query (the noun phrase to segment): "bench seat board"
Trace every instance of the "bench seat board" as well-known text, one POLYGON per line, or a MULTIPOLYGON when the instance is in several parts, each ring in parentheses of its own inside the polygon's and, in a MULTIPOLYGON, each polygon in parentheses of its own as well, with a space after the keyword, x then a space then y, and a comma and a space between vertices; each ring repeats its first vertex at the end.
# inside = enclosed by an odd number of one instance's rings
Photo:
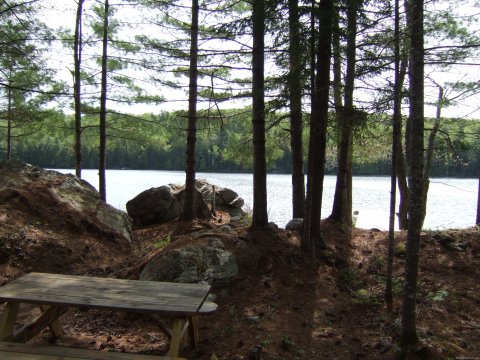
POLYGON ((78 307, 87 306, 88 308, 107 309, 118 311, 160 313, 177 315, 182 314, 188 315, 197 312, 201 307, 210 289, 210 285, 196 284, 163 283, 159 282, 86 277, 51 274, 30 273, 0 288, 0 301, 11 301, 35 304, 45 304, 69 307, 78 307))
POLYGON ((145 355, 141 354, 123 353, 91 350, 65 347, 59 346, 33 346, 25 344, 12 343, 4 342, 0 342, 0 359, 25 360, 97 360, 174 360, 172 359, 180 360, 182 359, 165 356, 145 355))

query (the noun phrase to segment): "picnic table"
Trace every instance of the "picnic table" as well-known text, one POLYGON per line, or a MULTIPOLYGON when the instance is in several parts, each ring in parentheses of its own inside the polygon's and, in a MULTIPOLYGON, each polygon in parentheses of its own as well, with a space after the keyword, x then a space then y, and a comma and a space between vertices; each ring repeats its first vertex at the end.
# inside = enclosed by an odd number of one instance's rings
POLYGON ((41 273, 34 272, 23 276, 5 285, 0 288, 0 302, 7 302, 0 324, 0 341, 19 342, 25 342, 32 338, 48 326, 55 336, 62 335, 63 329, 58 318, 70 308, 95 309, 130 312, 159 315, 173 319, 172 327, 164 321, 161 322, 163 328, 170 336, 170 347, 167 355, 176 359, 188 334, 193 347, 198 344, 198 315, 212 312, 216 310, 216 304, 205 302, 210 290, 210 285, 202 284, 187 284, 91 277, 41 273), (36 320, 16 331, 14 329, 19 310, 20 304, 38 304, 43 312, 36 320))

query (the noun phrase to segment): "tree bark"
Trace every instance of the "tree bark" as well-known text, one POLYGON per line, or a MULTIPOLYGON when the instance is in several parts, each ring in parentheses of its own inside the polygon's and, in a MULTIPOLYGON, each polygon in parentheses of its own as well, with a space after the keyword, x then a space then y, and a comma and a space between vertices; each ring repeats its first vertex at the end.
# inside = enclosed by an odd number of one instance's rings
POLYGON ((335 12, 334 18, 332 38, 332 45, 333 67, 333 82, 332 84, 334 108, 335 110, 335 116, 338 124, 341 120, 340 118, 341 114, 341 110, 343 109, 342 90, 342 55, 340 41, 340 34, 339 17, 338 8, 335 12))
POLYGON ((436 115, 433 127, 431 131, 430 131, 426 156, 424 172, 424 184, 423 211, 425 217, 426 211, 427 201, 429 186, 429 181, 434 152, 434 147, 435 139, 441 124, 441 115, 442 107, 444 99, 444 88, 432 80, 439 90, 438 95, 436 107, 436 115))
POLYGON ((293 218, 304 218, 305 194, 305 189, 303 151, 303 142, 302 135, 303 131, 302 120, 302 99, 301 76, 301 57, 300 50, 299 17, 298 0, 289 0, 289 42, 290 70, 289 74, 290 118, 290 134, 292 158, 292 202, 293 218))
POLYGON ((410 161, 410 173, 409 182, 411 193, 409 211, 409 224, 407 236, 405 274, 405 285, 403 303, 400 344, 403 352, 408 353, 417 346, 419 341, 416 329, 416 302, 418 271, 420 236, 423 224, 424 214, 423 202, 424 164, 424 59, 423 0, 410 0, 407 16, 410 18, 408 19, 411 44, 409 73, 410 91, 409 95, 411 128, 409 145, 410 161))
POLYGON ((82 42, 82 20, 83 4, 85 0, 78 0, 78 3, 75 26, 74 47, 74 97, 75 119, 75 142, 74 146, 75 156, 75 172, 78 177, 81 178, 82 164, 82 153, 81 151, 82 147, 81 140, 82 126, 81 103, 81 76, 82 42))
POLYGON ((302 248, 311 254, 312 258, 315 259, 317 250, 326 248, 326 244, 321 233, 321 214, 326 146, 326 141, 329 107, 330 69, 332 49, 333 4, 331 0, 321 0, 319 4, 319 9, 318 13, 319 21, 318 42, 316 52, 317 59, 316 66, 315 86, 312 100, 312 112, 310 126, 310 132, 308 162, 307 185, 307 202, 304 227, 302 242, 302 248))
POLYGON ((392 286, 395 231, 396 190, 397 184, 396 180, 397 176, 397 170, 398 146, 397 139, 400 138, 401 118, 401 95, 402 85, 400 82, 400 25, 399 0, 395 0, 394 7, 395 16, 394 37, 394 99, 394 104, 392 121, 393 123, 392 148, 391 163, 391 184, 390 205, 389 222, 388 243, 387 266, 387 272, 385 294, 385 299, 390 317, 393 312, 393 293, 392 286))
POLYGON ((479 226, 480 226, 480 177, 479 175, 479 180, 477 196, 477 208, 476 221, 476 225, 479 226))
POLYGON ((253 160, 253 191, 254 195, 253 206, 252 227, 264 227, 268 225, 267 199, 266 149, 265 130, 265 112, 264 89, 264 44, 265 22, 265 0, 253 0, 253 7, 252 15, 253 37, 252 72, 252 114, 254 159, 253 160))
POLYGON ((11 160, 12 158, 12 127, 13 119, 12 98, 12 92, 10 88, 9 88, 7 92, 8 99, 7 120, 7 141, 6 156, 6 160, 11 160))
POLYGON ((353 102, 353 98, 355 75, 356 53, 357 19, 358 8, 362 5, 356 0, 347 0, 347 37, 346 60, 347 62, 345 80, 344 103, 344 107, 340 117, 337 119, 341 120, 337 125, 339 129, 338 161, 337 170, 337 178, 332 213, 329 219, 352 227, 352 166, 353 144, 353 123, 355 120, 355 111, 353 102))
POLYGON ((186 162, 185 198, 182 219, 189 221, 193 219, 195 215, 194 210, 194 193, 195 189, 196 163, 196 153, 195 149, 196 141, 197 101, 198 58, 198 37, 199 27, 198 23, 199 13, 199 7, 198 0, 192 0, 192 18, 190 40, 190 48, 189 89, 188 131, 187 139, 186 162))
POLYGON ((99 192, 102 200, 106 201, 106 124, 107 108, 106 104, 107 98, 107 82, 108 60, 108 56, 107 52, 108 48, 108 35, 109 13, 109 1, 105 0, 103 32, 103 38, 102 67, 101 74, 102 72, 101 87, 100 110, 100 136, 99 143, 100 141, 99 152, 99 192))
MULTIPOLYGON (((399 229, 404 230, 408 230, 408 214, 409 194, 409 190, 407 180, 407 173, 405 164, 406 162, 405 157, 403 152, 402 137, 402 129, 400 125, 400 129, 395 140, 397 143, 397 157, 396 161, 397 167, 397 174, 399 193, 400 197, 398 215, 399 229)), ((399 87, 403 88, 404 81, 407 69, 408 64, 408 60, 403 59, 400 66, 399 83, 399 87)), ((400 117, 401 119, 401 112, 400 117)))
POLYGON ((310 132, 308 148, 306 196, 305 203, 305 208, 301 246, 302 250, 309 255, 314 263, 316 260, 315 247, 310 236, 311 231, 312 195, 313 167, 310 165, 313 161, 312 140, 312 136, 311 132, 313 127, 312 121, 316 116, 316 85, 315 81, 316 71, 316 30, 315 28, 317 19, 316 10, 316 0, 311 0, 310 17, 310 37, 309 41, 310 49, 310 97, 311 105, 310 122, 309 126, 310 132))

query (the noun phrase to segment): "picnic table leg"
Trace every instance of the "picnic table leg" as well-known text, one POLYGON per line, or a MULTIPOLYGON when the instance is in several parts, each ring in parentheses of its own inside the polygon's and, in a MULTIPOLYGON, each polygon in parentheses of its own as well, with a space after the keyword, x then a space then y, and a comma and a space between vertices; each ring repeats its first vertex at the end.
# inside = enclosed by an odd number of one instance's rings
POLYGON ((5 308, 2 319, 0 325, 0 341, 4 340, 12 335, 14 327, 17 317, 19 309, 19 303, 13 302, 8 302, 5 308))
MULTIPOLYGON (((65 334, 65 332, 61 324, 58 319, 50 323, 49 327, 51 331, 55 338, 57 338, 64 334, 65 334)), ((44 313, 51 307, 49 306, 43 305, 39 305, 41 311, 44 313)))
POLYGON ((197 347, 199 342, 198 323, 198 317, 196 316, 189 316, 188 323, 189 321, 188 328, 190 340, 192 347, 197 347))
POLYGON ((173 325, 171 330, 171 334, 170 349, 169 348, 168 356, 174 357, 174 358, 178 357, 180 350, 181 345, 183 336, 183 321, 184 320, 177 318, 173 320, 173 325))
POLYGON ((20 329, 16 332, 9 336, 8 341, 15 342, 25 342, 31 339, 42 331, 46 327, 50 325, 51 323, 57 319, 69 309, 65 307, 61 307, 51 306, 39 317, 33 322, 25 325, 20 329))

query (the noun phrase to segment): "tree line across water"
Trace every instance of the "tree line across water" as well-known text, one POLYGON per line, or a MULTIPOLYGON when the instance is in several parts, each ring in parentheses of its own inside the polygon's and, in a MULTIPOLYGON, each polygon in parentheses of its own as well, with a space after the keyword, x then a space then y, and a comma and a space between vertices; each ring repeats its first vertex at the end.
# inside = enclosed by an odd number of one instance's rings
MULTIPOLYGON (((108 118, 107 137, 107 168, 116 169, 160 170, 183 170, 186 162, 185 145, 186 129, 184 113, 178 112, 163 112, 157 115, 153 114, 134 115, 110 114, 108 118)), ((196 155, 196 169, 202 172, 252 172, 251 108, 223 110, 221 117, 198 119, 196 155)), ((30 128, 23 134, 19 131, 13 141, 13 158, 48 168, 75 168, 75 161, 72 149, 74 142, 74 117, 58 112, 50 112, 40 121, 41 125, 33 133, 30 128)), ((462 119, 444 119, 443 132, 436 138, 432 174, 436 177, 476 177, 480 162, 480 122, 462 119)), ((353 174, 358 175, 390 175, 391 166, 391 128, 388 122, 388 117, 375 115, 365 126, 356 130, 356 151, 353 161, 353 174)), ((284 114, 272 115, 269 122, 277 124, 267 132, 267 170, 273 173, 290 173, 292 161, 288 132, 288 119, 284 114)), ((85 127, 82 155, 84 168, 98 168, 99 135, 96 117, 84 117, 85 127)), ((335 139, 331 134, 336 134, 334 118, 332 113, 327 147, 326 174, 335 174, 337 153, 335 139)), ((0 157, 5 158, 6 138, 5 129, 0 128, 0 157)), ((308 128, 304 126, 304 145, 308 137, 308 128)), ((433 119, 427 119, 426 127, 433 126, 433 119)))

